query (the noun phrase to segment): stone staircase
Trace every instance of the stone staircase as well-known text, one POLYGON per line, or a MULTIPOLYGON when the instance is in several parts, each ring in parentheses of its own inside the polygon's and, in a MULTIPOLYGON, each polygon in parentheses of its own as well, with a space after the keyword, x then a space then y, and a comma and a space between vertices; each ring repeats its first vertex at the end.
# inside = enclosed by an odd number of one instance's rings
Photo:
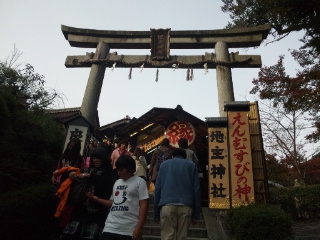
MULTIPOLYGON (((217 211, 211 210, 206 207, 202 207, 201 219, 195 226, 191 225, 189 229, 188 236, 188 240, 226 240, 233 239, 230 234, 229 230, 225 225, 225 212, 221 211, 217 211)), ((294 239, 299 240, 305 239, 306 240, 311 240, 320 239, 319 231, 320 227, 320 223, 318 222, 295 222, 293 225, 293 232, 296 234, 294 239)), ((144 227, 143 235, 141 240, 161 240, 160 233, 160 225, 154 222, 153 217, 153 196, 151 193, 149 204, 149 210, 147 218, 144 227)))
MULTIPOLYGON (((149 205, 149 209, 146 221, 144 227, 142 239, 145 240, 160 240, 161 238, 160 229, 160 225, 154 222, 153 217, 153 196, 151 193, 150 198, 149 205)), ((188 240, 208 240, 208 235, 206 226, 203 214, 201 214, 201 218, 196 225, 191 225, 188 232, 188 240)))

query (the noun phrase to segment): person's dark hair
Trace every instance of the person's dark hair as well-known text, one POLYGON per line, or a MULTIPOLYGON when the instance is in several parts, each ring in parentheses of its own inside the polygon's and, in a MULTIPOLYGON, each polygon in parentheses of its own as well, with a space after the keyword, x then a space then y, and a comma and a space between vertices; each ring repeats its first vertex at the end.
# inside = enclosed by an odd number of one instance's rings
POLYGON ((119 142, 118 145, 119 146, 122 144, 124 144, 128 146, 128 141, 123 140, 119 142))
POLYGON ((135 150, 134 146, 133 148, 132 146, 129 150, 129 153, 134 154, 135 150))
POLYGON ((180 138, 178 141, 178 143, 179 147, 183 149, 187 149, 188 147, 188 140, 185 138, 180 138))
POLYGON ((72 138, 67 145, 66 149, 64 151, 61 160, 64 159, 70 163, 73 166, 80 167, 77 165, 80 165, 79 160, 79 159, 81 156, 80 149, 81 151, 81 140, 78 138, 72 138), (74 143, 74 145, 71 149, 68 147, 72 144, 70 143, 74 143))
POLYGON ((115 165, 117 170, 118 169, 124 168, 127 169, 128 172, 135 173, 136 171, 136 165, 135 161, 131 156, 127 155, 122 155, 116 160, 115 165))
POLYGON ((186 151, 184 149, 180 148, 177 148, 173 150, 173 157, 178 157, 183 158, 185 159, 187 155, 186 156, 186 151))
POLYGON ((138 147, 136 147, 133 153, 134 156, 138 156, 137 155, 141 156, 142 154, 142 149, 138 147))
POLYGON ((100 159, 101 161, 101 168, 104 169, 112 169, 111 165, 111 161, 109 155, 110 157, 110 152, 104 147, 98 147, 94 149, 93 149, 90 155, 90 168, 94 166, 93 163, 93 158, 95 157, 100 159))
POLYGON ((169 147, 170 143, 168 139, 166 138, 165 138, 162 140, 160 145, 163 146, 169 147))

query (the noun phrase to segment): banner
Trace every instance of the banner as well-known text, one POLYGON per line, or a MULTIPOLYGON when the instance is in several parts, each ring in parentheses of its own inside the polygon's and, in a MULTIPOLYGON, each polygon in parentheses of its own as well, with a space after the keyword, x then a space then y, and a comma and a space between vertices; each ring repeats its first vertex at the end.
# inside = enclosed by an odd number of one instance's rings
POLYGON ((228 131, 229 151, 231 183, 231 194, 232 202, 231 200, 232 207, 236 207, 241 205, 248 204, 254 202, 254 189, 253 174, 252 163, 251 148, 249 126, 248 116, 248 112, 234 111, 236 112, 228 112, 228 131))
POLYGON ((229 172, 228 155, 227 144, 227 128, 208 128, 209 146, 209 162, 208 166, 209 196, 209 208, 222 209, 230 209, 230 205, 229 172))

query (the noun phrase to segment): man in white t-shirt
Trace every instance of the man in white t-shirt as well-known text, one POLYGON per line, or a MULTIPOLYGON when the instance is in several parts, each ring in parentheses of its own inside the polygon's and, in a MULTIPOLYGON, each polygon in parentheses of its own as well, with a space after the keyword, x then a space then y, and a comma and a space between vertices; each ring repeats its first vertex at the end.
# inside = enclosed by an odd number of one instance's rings
POLYGON ((113 189, 113 193, 110 200, 101 199, 91 195, 87 196, 92 200, 111 208, 105 224, 104 228, 99 240, 141 240, 143 227, 148 211, 148 202, 149 196, 146 181, 139 177, 134 175, 136 168, 135 160, 129 155, 122 155, 117 160, 115 164, 120 179, 115 182, 113 189))

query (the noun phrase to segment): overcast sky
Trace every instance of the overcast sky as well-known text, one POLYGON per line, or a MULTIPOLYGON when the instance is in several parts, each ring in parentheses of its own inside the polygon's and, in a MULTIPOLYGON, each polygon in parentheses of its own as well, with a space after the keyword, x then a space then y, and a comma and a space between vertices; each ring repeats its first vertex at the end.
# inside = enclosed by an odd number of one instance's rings
MULTIPOLYGON (((229 18, 228 14, 222 12, 220 8, 222 4, 220 0, 163 0, 159 1, 151 0, 90 0, 0 0, 0 60, 4 60, 13 51, 14 45, 23 55, 19 58, 19 63, 29 63, 34 67, 36 72, 45 76, 47 87, 55 89, 64 95, 64 105, 60 104, 60 108, 80 107, 89 75, 90 68, 66 68, 64 65, 67 55, 83 55, 87 52, 95 52, 95 49, 72 48, 62 34, 61 25, 65 25, 78 28, 86 28, 102 30, 115 30, 148 31, 152 28, 169 28, 173 31, 180 30, 209 30, 222 29, 227 25, 229 18)), ((140 69, 133 69, 132 80, 128 80, 129 68, 117 68, 112 71, 109 67, 106 72, 98 106, 100 122, 100 126, 122 119, 127 115, 131 117, 139 117, 154 107, 169 108, 175 108, 179 103, 185 111, 203 120, 207 117, 218 117, 218 104, 216 76, 216 71, 212 68, 207 75, 203 70, 194 70, 194 81, 186 81, 186 70, 159 69, 159 81, 155 82, 156 74, 156 69, 145 69, 140 73, 140 69)), ((238 52, 243 55, 261 55, 263 64, 268 66, 276 64, 280 55, 286 55, 285 59, 287 73, 293 76, 298 66, 288 53, 288 49, 296 49, 302 44, 298 41, 301 35, 295 34, 281 41, 265 46, 264 42, 259 48, 241 49, 229 49, 230 52, 238 52)), ((253 96, 248 93, 252 88, 252 80, 257 77, 259 69, 232 69, 235 99, 238 101, 253 100, 253 96)), ((170 51, 171 55, 203 55, 207 52, 214 52, 214 48, 194 51, 190 50, 170 51)), ((111 49, 111 53, 116 51, 120 54, 130 54, 143 55, 150 54, 150 50, 117 50, 111 49)))

